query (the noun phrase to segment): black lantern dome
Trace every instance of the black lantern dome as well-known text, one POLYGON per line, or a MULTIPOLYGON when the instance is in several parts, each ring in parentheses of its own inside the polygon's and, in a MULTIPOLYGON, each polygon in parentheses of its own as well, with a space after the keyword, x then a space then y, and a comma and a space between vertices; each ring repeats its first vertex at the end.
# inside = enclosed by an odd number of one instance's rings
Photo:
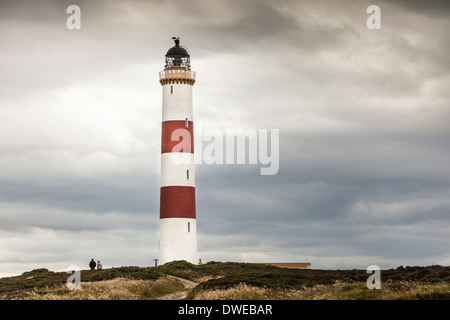
POLYGON ((166 63, 165 68, 182 68, 186 70, 190 70, 190 56, 189 52, 186 47, 179 45, 180 41, 178 37, 172 37, 175 43, 175 45, 167 51, 166 56, 166 63))

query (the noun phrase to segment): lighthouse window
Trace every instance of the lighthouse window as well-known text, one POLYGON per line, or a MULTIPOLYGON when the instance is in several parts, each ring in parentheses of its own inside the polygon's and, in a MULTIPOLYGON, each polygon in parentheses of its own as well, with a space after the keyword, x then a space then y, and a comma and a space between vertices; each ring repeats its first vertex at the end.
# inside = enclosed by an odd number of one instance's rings
POLYGON ((188 128, 189 124, 188 122, 188 118, 186 118, 185 121, 185 128, 188 128))
POLYGON ((189 180, 189 170, 187 170, 187 180, 189 180))
POLYGON ((187 225, 188 229, 188 232, 190 232, 190 223, 189 221, 187 225))
POLYGON ((173 85, 171 85, 170 93, 173 94, 173 85))

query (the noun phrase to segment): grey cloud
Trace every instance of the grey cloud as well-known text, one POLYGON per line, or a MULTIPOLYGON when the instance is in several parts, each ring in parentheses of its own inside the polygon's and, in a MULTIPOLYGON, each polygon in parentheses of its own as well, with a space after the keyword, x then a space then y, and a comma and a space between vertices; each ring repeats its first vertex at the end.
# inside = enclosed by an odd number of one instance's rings
POLYGON ((449 115, 447 35, 440 27, 448 25, 440 11, 447 12, 447 4, 435 2, 426 8, 420 2, 382 2, 383 26, 379 33, 367 30, 365 9, 371 2, 299 1, 197 1, 150 2, 77 1, 82 9, 82 30, 75 32, 67 31, 65 9, 72 1, 1 1, 0 37, 5 45, 0 55, 0 115, 2 120, 0 151, 0 237, 11 245, 7 255, 0 256, 1 268, 14 268, 7 263, 14 261, 24 268, 34 263, 61 267, 66 261, 84 260, 94 246, 96 256, 106 255, 111 265, 152 264, 157 254, 157 225, 159 202, 159 169, 161 100, 158 73, 162 69, 166 50, 172 45, 171 36, 179 36, 192 53, 192 65, 198 76, 194 91, 194 116, 205 128, 280 128, 280 170, 276 176, 259 176, 260 165, 197 165, 196 170, 197 211, 200 255, 206 259, 275 260, 298 260, 308 256, 321 267, 364 267, 365 262, 389 267, 409 263, 449 262, 445 245, 448 241, 449 132, 446 120, 449 115), (41 238, 42 255, 32 255, 25 243, 41 238), (413 12, 419 12, 416 22, 405 19, 413 12), (71 255, 64 250, 66 244, 77 248, 71 255))
POLYGON ((418 14, 425 15, 435 15, 442 16, 440 15, 446 16, 450 11, 450 5, 448 1, 442 0, 433 0, 424 2, 419 0, 400 0, 396 1, 390 0, 382 0, 382 2, 391 4, 399 7, 404 10, 412 11, 418 14))
POLYGON ((159 193, 159 177, 151 174, 144 174, 141 172, 139 177, 127 176, 117 176, 112 178, 97 176, 87 179, 58 179, 41 180, 17 182, 7 181, 3 181, 0 187, 1 191, 0 199, 7 202, 10 201, 20 203, 24 203, 46 205, 66 210, 83 211, 90 211, 100 213, 110 212, 111 211, 131 214, 158 210, 158 197, 149 197, 149 195, 159 193))

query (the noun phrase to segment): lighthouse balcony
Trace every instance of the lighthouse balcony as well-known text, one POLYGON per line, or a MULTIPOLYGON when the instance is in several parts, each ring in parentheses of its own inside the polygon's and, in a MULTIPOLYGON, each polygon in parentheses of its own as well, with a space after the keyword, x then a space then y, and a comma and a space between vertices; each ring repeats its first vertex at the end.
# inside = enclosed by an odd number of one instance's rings
POLYGON ((193 71, 188 70, 180 68, 171 68, 160 72, 159 77, 160 75, 160 83, 163 85, 167 84, 180 83, 188 84, 193 85, 195 82, 195 72, 193 71))

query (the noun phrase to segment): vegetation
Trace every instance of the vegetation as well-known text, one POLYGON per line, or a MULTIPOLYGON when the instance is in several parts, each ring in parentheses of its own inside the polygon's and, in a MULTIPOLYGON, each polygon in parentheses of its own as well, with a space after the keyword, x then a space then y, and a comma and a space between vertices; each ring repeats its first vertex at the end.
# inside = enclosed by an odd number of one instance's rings
POLYGON ((188 298, 198 300, 400 300, 423 299, 450 299, 450 285, 446 283, 421 284, 414 282, 402 282, 399 290, 399 285, 391 282, 384 284, 380 290, 369 290, 365 283, 358 282, 344 283, 338 281, 334 284, 330 285, 318 285, 311 287, 304 287, 300 289, 290 289, 259 287, 241 283, 227 289, 198 290, 188 298))
POLYGON ((82 282, 80 290, 69 290, 66 285, 61 285, 54 287, 35 288, 31 291, 26 293, 22 298, 32 300, 122 300, 136 300, 155 299, 167 294, 184 290, 182 283, 177 278, 163 277, 156 280, 135 280, 127 278, 117 278, 109 280, 104 280, 96 282, 82 282))
POLYGON ((35 300, 86 299, 93 300, 103 299, 107 300, 158 299, 193 299, 214 300, 218 299, 247 300, 274 300, 333 299, 333 300, 348 299, 364 300, 369 299, 450 299, 450 267, 438 266, 416 267, 401 267, 381 271, 381 290, 369 290, 366 285, 368 275, 365 270, 322 270, 288 269, 259 264, 223 262, 211 262, 201 265, 194 265, 184 261, 176 261, 157 267, 140 267, 134 266, 95 270, 81 270, 81 289, 70 289, 65 285, 69 274, 65 272, 54 272, 44 268, 28 271, 19 276, 0 279, 0 299, 30 299, 35 300))
POLYGON ((23 276, 27 276, 40 275, 53 272, 45 268, 41 268, 39 269, 35 269, 31 271, 22 273, 23 276))

